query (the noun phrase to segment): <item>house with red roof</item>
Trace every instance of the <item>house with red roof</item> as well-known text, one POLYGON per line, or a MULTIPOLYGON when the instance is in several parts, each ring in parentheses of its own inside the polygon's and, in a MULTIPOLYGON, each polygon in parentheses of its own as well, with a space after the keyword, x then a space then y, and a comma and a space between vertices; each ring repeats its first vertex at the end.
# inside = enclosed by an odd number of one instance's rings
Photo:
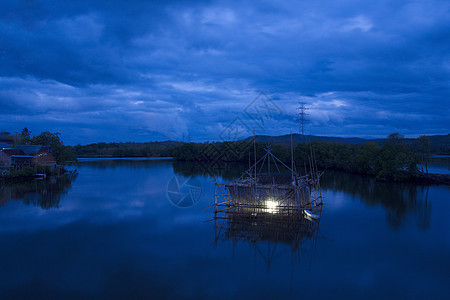
POLYGON ((33 160, 33 156, 29 155, 28 155, 21 150, 19 149, 2 149, 4 150, 0 150, 0 164, 4 166, 9 167, 13 166, 17 168, 20 168, 24 166, 30 166, 34 165, 33 160))
POLYGON ((50 146, 38 145, 15 145, 13 149, 15 150, 19 150, 23 151, 25 155, 32 156, 32 164, 34 165, 55 166, 56 164, 56 159, 52 151, 50 146))

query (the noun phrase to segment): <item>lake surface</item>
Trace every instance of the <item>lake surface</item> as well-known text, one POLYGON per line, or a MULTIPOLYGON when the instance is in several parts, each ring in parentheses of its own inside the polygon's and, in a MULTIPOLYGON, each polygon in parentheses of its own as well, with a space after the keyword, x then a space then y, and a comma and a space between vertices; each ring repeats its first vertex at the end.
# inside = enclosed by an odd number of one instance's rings
POLYGON ((427 165, 429 174, 430 173, 441 174, 450 174, 450 156, 436 156, 438 157, 433 157, 429 159, 429 161, 427 165))
MULTIPOLYGON (((90 160, 79 163, 78 175, 11 186, 0 186, 0 299, 16 298, 159 298, 229 299, 315 298, 448 298, 450 291, 450 188, 446 186, 426 186, 375 182, 371 178, 329 171, 322 178, 322 191, 325 204, 317 231, 290 241, 274 235, 257 236, 251 229, 230 231, 227 224, 214 225, 212 208, 206 208, 214 202, 214 183, 193 165, 156 160, 90 160)), ((221 181, 227 181, 240 173, 243 167, 237 166, 222 173, 221 181)))

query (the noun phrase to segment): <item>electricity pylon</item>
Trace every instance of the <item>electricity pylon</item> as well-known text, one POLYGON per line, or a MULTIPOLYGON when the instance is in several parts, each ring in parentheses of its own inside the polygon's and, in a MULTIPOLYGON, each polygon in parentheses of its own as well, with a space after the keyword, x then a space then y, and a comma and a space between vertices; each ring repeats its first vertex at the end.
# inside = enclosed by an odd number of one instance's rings
POLYGON ((304 132, 305 126, 308 121, 308 117, 307 119, 308 114, 306 112, 308 109, 308 107, 306 107, 306 103, 302 102, 298 102, 299 106, 297 108, 297 120, 300 124, 300 131, 302 136, 302 140, 304 144, 305 143, 304 132))

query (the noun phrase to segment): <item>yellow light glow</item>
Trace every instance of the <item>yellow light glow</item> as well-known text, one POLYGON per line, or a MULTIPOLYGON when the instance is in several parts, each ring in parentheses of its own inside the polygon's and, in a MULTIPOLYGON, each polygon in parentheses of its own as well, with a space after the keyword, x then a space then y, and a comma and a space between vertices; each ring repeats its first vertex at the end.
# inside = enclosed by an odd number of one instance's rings
POLYGON ((270 200, 267 200, 269 201, 266 201, 266 211, 270 213, 275 213, 277 211, 278 203, 274 201, 270 200))

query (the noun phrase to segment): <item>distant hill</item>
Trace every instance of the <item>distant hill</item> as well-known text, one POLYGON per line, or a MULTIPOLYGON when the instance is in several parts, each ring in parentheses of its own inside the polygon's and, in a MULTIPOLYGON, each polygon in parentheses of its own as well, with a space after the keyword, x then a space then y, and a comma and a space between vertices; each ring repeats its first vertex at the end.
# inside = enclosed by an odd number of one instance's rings
MULTIPOLYGON (((164 141, 160 142, 151 142, 137 143, 133 142, 119 143, 104 143, 104 142, 85 145, 79 145, 72 147, 78 157, 129 157, 172 156, 174 149, 187 143, 175 141, 164 141)), ((305 138, 307 142, 312 141, 321 141, 329 143, 352 144, 363 144, 367 142, 374 142, 380 145, 384 144, 387 139, 378 139, 350 138, 319 136, 307 135, 305 138)), ((439 135, 429 136, 431 147, 432 154, 441 154, 450 155, 450 134, 448 135, 439 135)), ((274 136, 260 135, 256 135, 256 142, 279 144, 289 147, 291 142, 291 135, 274 136)), ((294 144, 302 142, 302 137, 298 134, 292 134, 294 144)), ((405 143, 413 143, 416 139, 406 138, 404 140, 405 143)), ((249 137, 241 141, 252 141, 254 137, 249 137)))
MULTIPOLYGON (((320 141, 336 143, 362 144, 371 141, 375 141, 375 140, 371 140, 362 138, 358 138, 354 137, 350 138, 334 137, 323 136, 305 135, 304 138, 306 142, 313 141, 320 141)), ((272 136, 262 135, 256 135, 256 142, 269 142, 275 144, 290 144, 291 140, 291 135, 272 136)), ((292 134, 292 139, 294 143, 298 143, 303 141, 301 134, 292 134)), ((249 137, 243 140, 246 141, 252 141, 254 137, 249 137)), ((376 141, 380 141, 384 139, 380 139, 376 141)))
MULTIPOLYGON (((348 138, 338 137, 319 136, 309 135, 305 135, 305 142, 314 141, 320 141, 332 143, 360 144, 362 144, 369 142, 374 142, 380 145, 384 144, 387 138, 379 139, 368 139, 353 137, 348 138)), ((426 136, 430 139, 431 147, 431 151, 435 154, 450 154, 450 134, 445 135, 434 135, 426 136)), ((291 141, 291 135, 272 136, 262 135, 256 135, 256 141, 265 143, 269 142, 275 144, 290 145, 291 141)), ((296 144, 302 142, 302 136, 299 134, 293 134, 292 137, 293 143, 296 144)), ((411 143, 416 140, 413 138, 406 138, 403 140, 407 143, 411 143)), ((243 139, 243 141, 252 141, 254 137, 247 137, 249 138, 243 139)))

